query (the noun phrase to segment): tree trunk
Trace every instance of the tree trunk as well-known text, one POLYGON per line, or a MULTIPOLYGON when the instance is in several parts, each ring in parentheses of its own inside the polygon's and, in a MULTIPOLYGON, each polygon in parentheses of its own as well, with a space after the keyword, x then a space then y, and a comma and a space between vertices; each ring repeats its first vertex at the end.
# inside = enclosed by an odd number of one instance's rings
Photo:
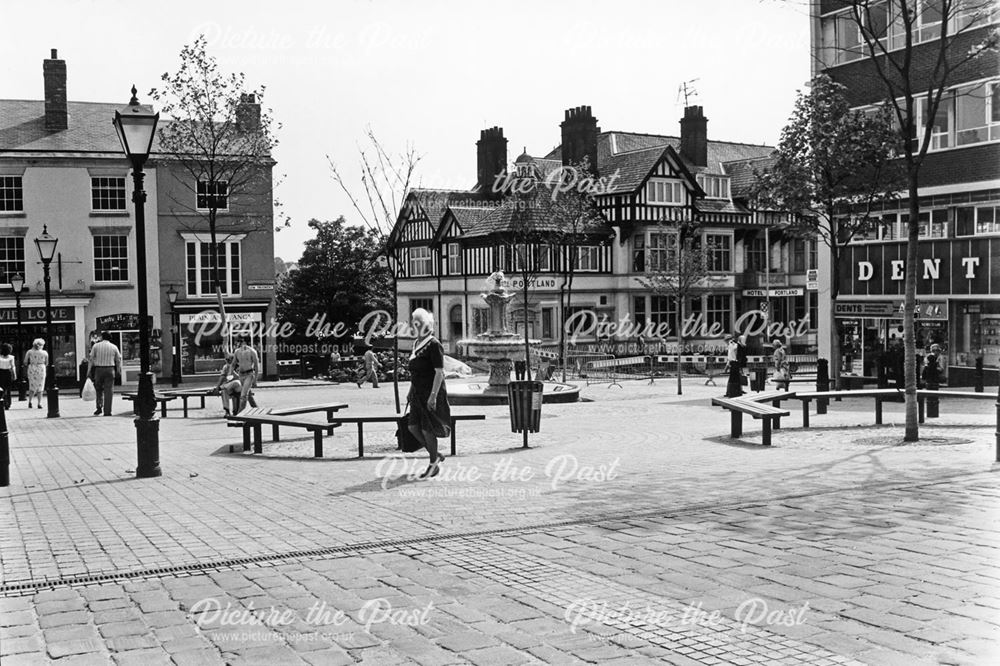
POLYGON ((561 351, 560 349, 562 372, 562 382, 566 383, 566 365, 567 361, 566 356, 566 334, 565 327, 566 313, 571 305, 572 287, 574 272, 571 268, 564 279, 563 286, 560 296, 561 315, 563 323, 561 327, 560 340, 561 351))
POLYGON ((905 423, 904 441, 912 442, 919 440, 918 421, 916 357, 915 314, 917 277, 917 256, 919 228, 918 172, 915 165, 911 165, 908 175, 909 216, 905 273, 904 308, 903 318, 904 340, 905 423))
MULTIPOLYGON (((840 333, 836 315, 836 302, 839 295, 840 264, 842 255, 831 247, 831 275, 830 290, 831 294, 830 307, 831 337, 830 365, 831 379, 835 389, 841 390, 842 360, 840 333)), ((806 304, 808 316, 808 296, 806 304)), ((837 242, 833 236, 833 243, 837 242)), ((818 331, 818 322, 816 324, 818 331)))
POLYGON ((684 299, 683 297, 678 296, 677 301, 678 322, 677 335, 678 342, 677 349, 677 394, 682 396, 682 372, 683 368, 681 356, 683 352, 683 344, 684 340, 683 333, 684 299))
POLYGON ((218 252, 219 248, 217 237, 216 220, 216 211, 212 208, 209 212, 210 242, 210 256, 212 281, 218 304, 221 320, 222 341, 224 353, 231 353, 232 349, 230 343, 229 329, 223 297, 219 268, 218 252))
MULTIPOLYGON (((523 289, 522 287, 523 305, 524 340, 525 362, 525 379, 530 382, 532 377, 530 362, 529 324, 528 301, 528 283, 529 275, 527 271, 522 274, 523 289)), ((524 260, 527 261, 527 256, 524 260)))

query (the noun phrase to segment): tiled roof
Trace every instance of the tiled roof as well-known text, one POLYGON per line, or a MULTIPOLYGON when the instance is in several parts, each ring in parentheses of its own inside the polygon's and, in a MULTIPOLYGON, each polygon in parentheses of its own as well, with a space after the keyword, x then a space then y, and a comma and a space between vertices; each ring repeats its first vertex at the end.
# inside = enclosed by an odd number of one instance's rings
POLYGON ((446 209, 451 205, 460 206, 478 202, 485 201, 485 197, 476 191, 464 190, 430 189, 416 188, 411 190, 411 195, 416 198, 431 224, 436 228, 439 223, 446 209))
POLYGON ((658 146, 626 153, 616 154, 599 161, 599 173, 604 174, 618 174, 617 178, 607 192, 609 194, 628 192, 632 192, 639 188, 643 182, 663 156, 666 146, 658 146))
POLYGON ((765 171, 773 165, 776 158, 772 156, 748 160, 731 162, 725 165, 726 172, 730 177, 731 194, 734 198, 745 197, 755 182, 757 173, 765 171))
POLYGON ((729 199, 716 199, 704 198, 696 200, 695 205, 698 211, 706 213, 723 213, 744 214, 748 211, 735 205, 729 199))
MULTIPOLYGON (((605 131, 600 134, 598 140, 598 167, 600 172, 608 172, 607 161, 622 153, 653 148, 670 146, 680 153, 680 138, 676 136, 645 134, 629 132, 605 131)), ((774 148, 770 146, 751 144, 708 140, 708 149, 707 168, 697 168, 685 159, 685 165, 693 172, 704 172, 722 175, 726 173, 722 166, 726 162, 764 157, 770 155, 774 148)), ((557 146, 545 156, 545 159, 561 159, 561 146, 557 146)))
POLYGON ((120 110, 125 104, 81 102, 67 102, 69 116, 68 129, 59 131, 45 130, 44 101, 0 100, 0 151, 75 152, 122 153, 122 147, 112 124, 115 111, 120 110))
MULTIPOLYGON (((550 189, 539 183, 530 193, 516 195, 506 199, 475 224, 464 228, 462 237, 466 239, 475 239, 519 233, 525 229, 530 229, 532 234, 540 236, 562 232, 556 208, 550 189)), ((614 238, 614 232, 595 210, 595 215, 578 230, 579 234, 598 239, 614 238)))

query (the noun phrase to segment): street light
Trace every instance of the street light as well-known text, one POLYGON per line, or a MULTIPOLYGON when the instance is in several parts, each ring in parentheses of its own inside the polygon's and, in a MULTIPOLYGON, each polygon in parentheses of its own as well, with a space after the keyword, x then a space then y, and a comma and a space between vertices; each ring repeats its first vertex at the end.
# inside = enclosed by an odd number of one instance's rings
POLYGON ((37 249, 43 265, 45 300, 46 330, 46 347, 48 351, 48 366, 46 372, 46 390, 48 410, 47 418, 59 418, 59 398, 55 380, 54 350, 52 340, 52 317, 50 287, 51 280, 50 271, 50 265, 55 253, 58 239, 48 234, 47 225, 43 225, 43 235, 34 240, 37 249))
POLYGON ((146 195, 143 186, 143 166, 150 154, 159 115, 147 107, 140 106, 136 96, 137 90, 133 84, 129 104, 115 113, 113 123, 126 156, 131 163, 134 186, 132 201, 135 205, 136 228, 137 280, 139 327, 140 375, 136 402, 139 416, 135 419, 137 439, 137 478, 160 477, 158 432, 159 422, 155 414, 155 400, 152 374, 150 370, 150 338, 146 273, 147 274, 144 209, 146 195))
POLYGON ((24 285, 24 278, 19 272, 11 277, 10 281, 15 298, 16 310, 16 318, 17 324, 16 329, 15 352, 16 364, 23 370, 17 374, 18 401, 22 402, 26 400, 26 379, 22 364, 23 360, 22 355, 23 350, 22 345, 21 295, 24 285))
POLYGON ((172 284, 166 292, 171 308, 171 323, 173 347, 172 356, 172 386, 176 388, 181 381, 180 374, 180 330, 176 312, 174 308, 179 293, 172 284))

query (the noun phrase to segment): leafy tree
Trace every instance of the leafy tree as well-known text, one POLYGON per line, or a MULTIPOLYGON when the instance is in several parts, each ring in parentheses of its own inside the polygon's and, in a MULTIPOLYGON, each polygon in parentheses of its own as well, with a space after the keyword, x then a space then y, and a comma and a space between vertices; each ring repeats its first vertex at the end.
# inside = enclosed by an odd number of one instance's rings
POLYGON ((681 396, 683 368, 681 358, 683 354, 685 305, 693 296, 705 290, 721 279, 712 272, 713 244, 703 241, 696 223, 682 223, 676 226, 667 226, 662 221, 657 223, 658 233, 665 239, 666 251, 653 256, 647 247, 645 259, 645 275, 639 278, 640 283, 657 295, 668 297, 674 301, 677 315, 676 335, 678 340, 677 349, 677 393, 681 396))
POLYGON ((277 319, 295 326, 295 336, 290 340, 299 344, 313 344, 319 341, 313 336, 327 325, 331 334, 337 322, 347 328, 341 336, 322 336, 327 339, 342 340, 356 332, 358 322, 374 309, 389 309, 392 298, 391 277, 388 268, 372 265, 371 258, 380 245, 377 233, 362 227, 350 225, 341 217, 334 221, 309 220, 308 226, 317 234, 307 241, 297 269, 288 273, 279 280, 276 291, 277 319), (311 323, 313 335, 305 335, 311 323))
POLYGON ((899 157, 905 176, 908 210, 903 319, 905 351, 905 379, 906 421, 904 441, 919 440, 918 424, 915 317, 920 204, 919 199, 920 172, 935 138, 935 123, 919 124, 918 110, 923 109, 923 118, 935 118, 942 107, 942 101, 956 83, 961 82, 976 61, 984 57, 995 58, 1000 39, 1000 30, 996 25, 996 0, 893 0, 892 4, 880 0, 841 0, 840 5, 847 9, 844 19, 860 38, 859 45, 825 45, 827 55, 850 49, 850 58, 866 62, 868 74, 860 74, 864 84, 880 87, 899 132, 899 157), (920 43, 918 36, 931 28, 934 39, 920 43))
POLYGON ((224 321, 225 317, 219 259, 224 243, 233 232, 272 231, 274 208, 281 205, 273 199, 272 152, 278 144, 275 134, 280 127, 273 119, 270 110, 261 108, 265 87, 249 88, 243 73, 223 74, 213 56, 207 52, 207 39, 202 35, 181 49, 178 72, 162 74, 162 87, 151 90, 150 94, 169 121, 161 123, 158 129, 158 148, 165 164, 178 182, 181 195, 172 198, 179 222, 191 230, 208 230, 211 248, 210 265, 212 286, 224 321))
MULTIPOLYGON (((755 204, 792 212, 791 234, 808 238, 817 238, 828 248, 832 267, 829 286, 831 297, 831 321, 835 323, 834 313, 845 247, 854 239, 876 225, 882 204, 895 197, 895 192, 903 187, 902 173, 894 159, 898 138, 887 105, 871 113, 850 109, 843 85, 834 82, 825 74, 814 79, 807 91, 799 93, 792 115, 784 129, 771 167, 757 176, 754 191, 755 204)), ((832 337, 831 365, 835 379, 839 376, 840 364, 839 337, 834 330, 832 337)))

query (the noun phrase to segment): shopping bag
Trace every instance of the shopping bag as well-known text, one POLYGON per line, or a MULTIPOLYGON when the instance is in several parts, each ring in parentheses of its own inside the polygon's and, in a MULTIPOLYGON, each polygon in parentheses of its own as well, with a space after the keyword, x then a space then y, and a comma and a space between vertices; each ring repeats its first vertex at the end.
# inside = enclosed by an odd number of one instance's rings
POLYGON ((408 428, 409 415, 407 413, 397 419, 397 430, 396 434, 397 442, 397 450, 405 452, 414 452, 424 448, 424 443, 417 439, 408 428))
POLYGON ((81 398, 85 401, 92 401, 96 399, 96 389, 91 379, 87 378, 81 394, 81 398))

